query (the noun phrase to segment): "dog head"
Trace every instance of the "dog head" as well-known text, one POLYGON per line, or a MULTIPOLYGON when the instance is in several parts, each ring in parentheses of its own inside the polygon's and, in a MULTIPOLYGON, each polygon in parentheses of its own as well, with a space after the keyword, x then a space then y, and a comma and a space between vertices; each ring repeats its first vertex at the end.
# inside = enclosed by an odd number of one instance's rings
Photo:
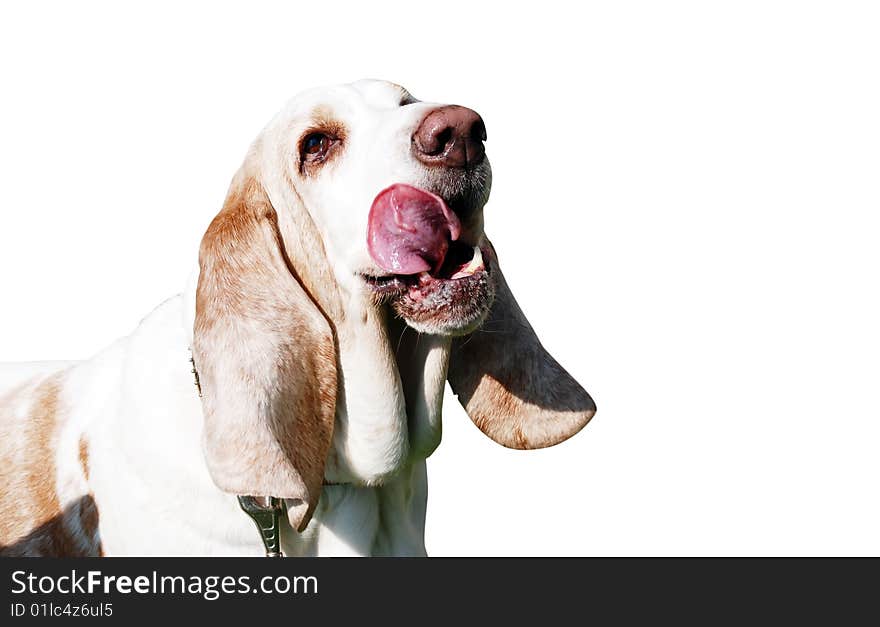
POLYGON ((342 325, 351 324, 348 303, 394 315, 418 333, 455 338, 448 364, 448 380, 477 426, 500 444, 515 448, 538 448, 560 442, 581 429, 596 411, 591 398, 542 347, 507 287, 495 251, 484 232, 483 208, 489 197, 492 171, 485 153, 486 127, 478 113, 461 106, 422 103, 398 85, 379 81, 362 81, 355 84, 314 89, 297 96, 262 131, 233 181, 224 206, 202 239, 193 348, 204 392, 206 458, 213 478, 222 489, 239 494, 270 495, 294 499, 297 527, 304 528, 317 502, 333 429, 339 371, 337 333, 342 325))

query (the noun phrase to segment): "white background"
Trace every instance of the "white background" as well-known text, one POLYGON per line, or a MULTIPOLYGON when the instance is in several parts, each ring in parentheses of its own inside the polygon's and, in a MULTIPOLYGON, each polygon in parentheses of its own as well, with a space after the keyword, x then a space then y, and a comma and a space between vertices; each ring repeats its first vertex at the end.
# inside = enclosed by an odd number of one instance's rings
POLYGON ((600 412, 581 435, 549 451, 515 452, 496 446, 473 426, 451 395, 447 395, 443 444, 431 459, 427 544, 432 555, 632 555, 879 554, 879 535, 880 231, 880 22, 870 3, 818 2, 654 3, 611 2, 585 5, 539 3, 335 3, 143 4, 139 11, 116 3, 4 3, 0 16, 0 184, 1 360, 84 358, 125 333, 164 298, 182 289, 199 241, 251 139, 289 96, 309 86, 378 76, 404 84, 420 99, 469 105, 483 114, 496 181, 485 219, 515 293, 547 347, 594 396, 600 412))

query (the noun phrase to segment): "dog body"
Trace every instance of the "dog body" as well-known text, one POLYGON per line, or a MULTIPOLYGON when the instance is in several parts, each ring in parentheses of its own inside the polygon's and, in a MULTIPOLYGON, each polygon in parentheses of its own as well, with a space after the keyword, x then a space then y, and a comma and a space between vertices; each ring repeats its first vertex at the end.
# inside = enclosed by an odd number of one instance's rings
POLYGON ((498 443, 515 448, 547 447, 574 435, 592 416, 596 407, 583 389, 544 351, 510 293, 484 231, 482 209, 489 195, 491 171, 482 151, 485 129, 479 116, 468 109, 420 103, 399 86, 375 80, 301 93, 262 131, 232 183, 224 206, 203 237, 198 266, 185 292, 163 303, 129 335, 90 360, 76 363, 25 364, 0 370, 0 555, 261 555, 264 549, 254 524, 240 509, 235 495, 283 497, 288 515, 282 520, 281 543, 285 555, 423 555, 427 481, 425 460, 440 442, 442 393, 448 379, 476 425, 498 443))
MULTIPOLYGON (((252 521, 240 510, 237 499, 214 486, 203 460, 202 441, 203 417, 189 354, 191 321, 183 294, 168 300, 146 317, 134 332, 86 362, 25 364, 0 370, 0 395, 5 411, 0 449, 4 464, 0 472, 4 489, 0 533, 8 555, 209 555, 260 556, 264 549, 252 521)), ((424 527, 427 484, 424 455, 403 459, 393 478, 374 488, 346 483, 325 486, 313 518, 305 532, 296 533, 282 516, 282 549, 286 555, 424 555, 424 527)), ((400 439, 392 418, 382 428, 390 439, 400 439)))

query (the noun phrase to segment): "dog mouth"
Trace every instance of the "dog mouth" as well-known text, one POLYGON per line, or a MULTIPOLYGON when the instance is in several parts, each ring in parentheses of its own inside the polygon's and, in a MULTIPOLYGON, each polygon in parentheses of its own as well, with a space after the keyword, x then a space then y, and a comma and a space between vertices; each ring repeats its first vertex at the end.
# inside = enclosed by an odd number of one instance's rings
POLYGON ((406 184, 396 184, 378 193, 369 213, 367 240, 368 249, 373 260, 385 274, 377 275, 363 274, 363 279, 377 298, 390 302, 397 313, 418 328, 446 331, 467 327, 482 319, 488 311, 494 292, 489 279, 490 270, 488 249, 459 240, 462 228, 458 218, 442 198, 430 192, 406 184))
POLYGON ((470 246, 457 241, 450 241, 448 245, 448 249, 440 266, 436 270, 419 272, 415 274, 394 274, 378 276, 362 275, 365 281, 377 295, 392 296, 406 293, 412 298, 419 300, 423 299, 433 291, 448 283, 462 281, 478 281, 482 274, 489 273, 480 246, 470 246))

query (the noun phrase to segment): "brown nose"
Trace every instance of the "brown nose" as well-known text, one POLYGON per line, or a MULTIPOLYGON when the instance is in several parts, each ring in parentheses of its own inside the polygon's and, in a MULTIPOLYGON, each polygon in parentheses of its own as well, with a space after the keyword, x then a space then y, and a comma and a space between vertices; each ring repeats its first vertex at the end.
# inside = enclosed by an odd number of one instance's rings
POLYGON ((486 130, 482 119, 475 111, 461 106, 451 105, 435 109, 427 114, 416 130, 413 136, 414 151, 417 158, 427 165, 434 165, 458 168, 475 166, 483 160, 485 153, 483 142, 486 138, 486 130))

